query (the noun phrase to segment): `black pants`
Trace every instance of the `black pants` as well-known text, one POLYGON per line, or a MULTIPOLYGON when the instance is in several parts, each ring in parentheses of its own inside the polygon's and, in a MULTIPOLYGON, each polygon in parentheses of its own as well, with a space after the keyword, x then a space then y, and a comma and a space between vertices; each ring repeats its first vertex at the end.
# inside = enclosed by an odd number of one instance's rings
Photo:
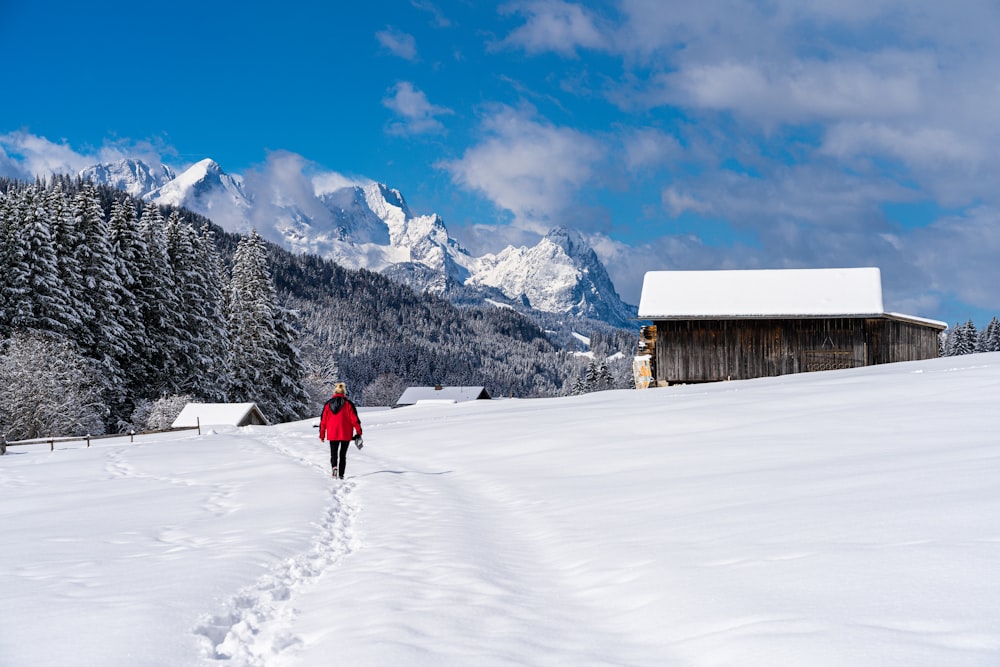
POLYGON ((343 478, 346 467, 346 454, 351 441, 340 441, 332 440, 329 441, 331 456, 331 464, 334 471, 338 474, 339 478, 343 478))

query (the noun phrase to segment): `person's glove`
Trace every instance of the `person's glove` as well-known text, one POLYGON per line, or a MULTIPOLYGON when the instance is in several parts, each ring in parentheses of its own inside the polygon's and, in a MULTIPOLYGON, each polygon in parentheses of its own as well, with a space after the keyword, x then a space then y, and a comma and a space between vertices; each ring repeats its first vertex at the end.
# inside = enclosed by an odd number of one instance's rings
POLYGON ((363 440, 361 434, 357 434, 352 438, 354 442, 354 443, 359 450, 363 448, 363 440))

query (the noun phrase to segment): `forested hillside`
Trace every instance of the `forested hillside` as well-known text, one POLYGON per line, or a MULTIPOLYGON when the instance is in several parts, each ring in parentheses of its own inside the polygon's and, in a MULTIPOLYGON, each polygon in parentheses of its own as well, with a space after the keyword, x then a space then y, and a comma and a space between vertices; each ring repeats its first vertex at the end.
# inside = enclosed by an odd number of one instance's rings
MULTIPOLYGON (((64 177, 32 184, 0 179, 0 342, 0 427, 9 438, 124 430, 147 426, 159 403, 184 400, 257 401, 273 421, 313 415, 335 380, 345 380, 360 403, 388 405, 410 384, 470 384, 486 386, 493 395, 538 396, 566 393, 583 373, 587 360, 557 349, 538 326, 511 309, 460 308, 432 295, 418 294, 376 273, 348 270, 314 256, 294 255, 259 238, 229 235, 198 214, 148 204, 117 191, 64 177)), ((605 337, 602 352, 615 352, 608 343, 630 347, 631 334, 605 337)), ((627 382, 622 364, 617 377, 627 382)))

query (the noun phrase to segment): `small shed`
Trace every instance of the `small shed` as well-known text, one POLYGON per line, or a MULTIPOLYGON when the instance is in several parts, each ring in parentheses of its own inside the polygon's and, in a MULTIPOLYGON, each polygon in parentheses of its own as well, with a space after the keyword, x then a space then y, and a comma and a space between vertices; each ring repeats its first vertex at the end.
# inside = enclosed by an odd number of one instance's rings
POLYGON ((819 269, 687 271, 655 271, 646 273, 637 317, 654 321, 641 334, 639 355, 649 357, 653 385, 754 378, 820 370, 831 370, 938 357, 938 334, 947 327, 947 323, 884 311, 880 269, 867 268, 819 269))
POLYGON ((252 403, 189 403, 185 406, 172 424, 172 428, 180 428, 212 425, 242 426, 253 425, 269 425, 268 421, 256 404, 252 403))
POLYGON ((490 400, 491 396, 483 386, 446 386, 438 385, 426 387, 408 387, 396 402, 395 407, 413 405, 420 401, 439 401, 466 402, 476 400, 490 400))

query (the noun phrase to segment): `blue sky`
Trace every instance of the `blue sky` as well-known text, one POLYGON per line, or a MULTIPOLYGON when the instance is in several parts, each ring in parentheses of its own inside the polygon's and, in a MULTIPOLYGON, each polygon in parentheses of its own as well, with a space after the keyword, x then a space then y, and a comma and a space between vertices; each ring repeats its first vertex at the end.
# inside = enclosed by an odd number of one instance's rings
POLYGON ((475 2, 463 0, 405 0, 358 3, 126 3, 0 2, 0 54, 5 65, 0 94, 0 175, 77 169, 127 154, 180 167, 210 156, 233 174, 280 168, 374 179, 400 190, 417 213, 439 212, 453 235, 475 252, 496 251, 508 243, 533 243, 548 229, 561 223, 587 233, 626 300, 637 303, 642 274, 649 269, 778 268, 880 266, 887 309, 954 322, 972 318, 981 326, 1000 310, 1000 123, 1000 10, 994 2, 945 3, 886 0, 841 0, 695 3, 652 0, 475 2))

